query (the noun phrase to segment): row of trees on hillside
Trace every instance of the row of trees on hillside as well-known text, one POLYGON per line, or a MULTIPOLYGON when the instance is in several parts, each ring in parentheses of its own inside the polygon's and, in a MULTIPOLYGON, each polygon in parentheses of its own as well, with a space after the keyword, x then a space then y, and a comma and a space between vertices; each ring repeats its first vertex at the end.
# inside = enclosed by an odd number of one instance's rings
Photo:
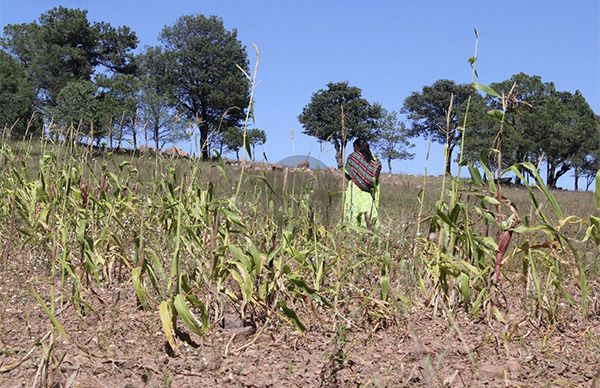
POLYGON ((360 137, 374 144, 380 155, 386 160, 391 173, 391 161, 397 159, 411 159, 414 155, 408 151, 413 145, 408 142, 408 132, 404 124, 399 120, 397 112, 388 112, 378 103, 371 103, 362 97, 361 88, 349 85, 348 81, 338 83, 329 83, 326 89, 320 90, 313 94, 311 100, 304 108, 298 119, 304 128, 303 132, 316 138, 321 142, 329 142, 334 146, 337 165, 341 168, 343 164, 343 151, 351 140, 360 137))
MULTIPOLYGON (((409 126, 400 121, 396 112, 388 112, 377 103, 371 103, 361 96, 361 90, 344 82, 328 84, 326 88, 315 92, 298 118, 304 127, 304 133, 316 137, 319 141, 332 143, 335 149, 338 166, 342 166, 342 151, 352 139, 360 136, 375 144, 382 158, 387 161, 391 172, 391 160, 412 158, 408 139, 421 136, 442 144, 447 144, 446 171, 451 173, 451 163, 461 145, 464 130, 463 163, 484 163, 495 169, 494 160, 489 151, 498 147, 499 122, 494 112, 504 109, 499 99, 489 95, 483 96, 471 85, 441 79, 412 93, 405 99, 400 112, 406 115, 409 126), (465 115, 468 104, 470 109, 465 122, 465 115)), ((588 188, 600 166, 600 117, 595 114, 579 91, 573 93, 556 90, 553 83, 542 81, 541 77, 519 73, 504 81, 491 84, 491 88, 507 98, 506 115, 500 148, 505 165, 528 161, 536 164, 545 163, 549 187, 555 187, 559 178, 572 170, 577 191, 580 177, 585 177, 588 188)))
POLYGON ((431 136, 433 140, 443 144, 448 140, 447 171, 450 172, 450 162, 456 148, 460 146, 467 101, 471 97, 467 122, 465 127, 464 162, 486 163, 494 168, 494 157, 482 157, 482 151, 499 148, 505 165, 527 161, 536 164, 545 163, 547 185, 556 188, 557 180, 568 172, 573 170, 576 190, 580 176, 586 176, 588 186, 600 166, 600 117, 596 116, 580 92, 557 91, 553 83, 542 81, 541 77, 518 73, 507 80, 489 85, 494 90, 506 98, 506 115, 500 147, 497 141, 500 124, 493 113, 504 109, 499 98, 488 95, 482 97, 468 84, 457 84, 448 80, 439 80, 419 92, 412 93, 404 102, 403 108, 412 124, 411 135, 431 136), (453 105, 448 115, 450 96, 452 96, 453 105))
MULTIPOLYGON (((182 16, 172 25, 164 27, 159 36, 160 44, 137 52, 138 38, 128 26, 115 27, 106 22, 90 22, 84 10, 56 7, 42 14, 36 22, 6 25, 0 43, 0 125, 10 127, 16 136, 46 127, 56 136, 65 136, 64 129, 70 128, 97 144, 120 148, 128 141, 134 147, 151 142, 158 151, 166 143, 186 138, 198 131, 203 158, 207 158, 211 150, 221 153, 231 151, 238 156, 243 147, 242 123, 248 112, 250 99, 249 66, 246 49, 238 39, 236 30, 227 30, 219 17, 198 15, 182 16)), ((489 85, 507 98, 506 115, 501 143, 497 141, 499 122, 490 113, 504 108, 496 97, 481 94, 470 85, 441 79, 412 93, 406 98, 398 111, 391 111, 362 97, 361 89, 346 82, 332 82, 314 93, 298 118, 306 134, 333 145, 339 167, 343 164, 343 151, 350 141, 360 136, 371 142, 390 170, 392 160, 412 158, 410 138, 423 137, 447 145, 446 170, 450 172, 451 162, 462 148, 464 162, 485 163, 494 169, 494 161, 485 150, 501 148, 504 164, 527 161, 547 166, 547 184, 554 188, 559 178, 572 170, 577 187, 580 177, 585 177, 589 186, 600 165, 600 121, 581 94, 556 90, 555 85, 536 76, 519 73, 507 80, 489 85), (469 102, 468 121, 464 120, 469 102)), ((249 153, 257 146, 266 142, 266 132, 256 128, 247 130, 246 148, 249 153)))
MULTIPOLYGON (((40 131, 43 123, 62 130, 70 128, 89 137, 99 145, 103 143, 111 147, 122 147, 125 140, 137 148, 141 143, 150 141, 158 150, 168 143, 188 137, 197 127, 204 158, 209 156, 209 138, 211 134, 217 148, 239 151, 243 133, 240 129, 249 101, 249 84, 243 72, 249 72, 246 49, 237 38, 237 30, 228 31, 219 17, 198 15, 180 17, 173 25, 165 27, 159 35, 160 45, 147 48, 137 53, 138 37, 128 26, 115 27, 105 22, 89 22, 86 10, 57 7, 42 14, 36 22, 6 25, 0 43, 0 115, 1 125, 11 127, 15 136, 23 135, 25 131, 40 131)), ((255 128, 251 133, 253 145, 265 143, 265 132, 255 128)))

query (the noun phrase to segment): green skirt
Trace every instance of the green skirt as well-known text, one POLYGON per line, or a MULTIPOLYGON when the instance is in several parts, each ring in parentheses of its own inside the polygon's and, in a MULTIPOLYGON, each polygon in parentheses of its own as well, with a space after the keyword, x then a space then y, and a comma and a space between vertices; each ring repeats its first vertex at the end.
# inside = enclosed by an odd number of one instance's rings
POLYGON ((376 184, 374 193, 363 191, 352 181, 350 180, 345 194, 344 213, 344 223, 348 225, 355 226, 367 227, 365 215, 369 217, 371 225, 375 225, 378 218, 378 213, 380 194, 380 190, 379 183, 376 184))

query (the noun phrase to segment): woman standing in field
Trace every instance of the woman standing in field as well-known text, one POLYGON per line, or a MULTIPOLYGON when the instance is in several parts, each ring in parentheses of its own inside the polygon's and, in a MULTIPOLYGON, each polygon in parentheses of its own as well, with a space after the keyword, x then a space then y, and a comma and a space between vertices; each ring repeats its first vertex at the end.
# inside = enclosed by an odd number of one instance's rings
POLYGON ((366 227, 371 229, 377 221, 380 194, 379 177, 381 170, 381 161, 372 154, 369 145, 365 140, 358 138, 353 144, 354 152, 349 155, 344 169, 345 175, 349 180, 348 187, 345 194, 344 215, 344 222, 349 225, 366 227))

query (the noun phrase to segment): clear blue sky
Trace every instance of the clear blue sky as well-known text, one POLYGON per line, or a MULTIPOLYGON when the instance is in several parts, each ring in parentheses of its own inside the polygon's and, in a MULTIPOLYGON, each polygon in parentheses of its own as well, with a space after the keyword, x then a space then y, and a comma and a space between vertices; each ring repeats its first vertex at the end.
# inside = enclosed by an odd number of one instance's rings
MULTIPOLYGON (((256 126, 267 131, 268 141, 264 148, 269 160, 276 161, 291 154, 290 129, 294 128, 296 153, 309 153, 330 165, 334 164, 333 149, 328 145, 322 153, 317 142, 301 133, 302 127, 296 119, 313 93, 331 81, 347 81, 361 88, 365 98, 380 103, 388 110, 399 110, 405 98, 412 92, 443 77, 459 82, 470 82, 470 70, 467 60, 474 51, 474 27, 480 31, 478 71, 482 83, 501 81, 518 72, 540 75, 544 81, 553 81, 559 90, 581 91, 596 113, 600 113, 600 8, 598 0, 573 0, 435 1, 431 0, 415 1, 386 0, 382 1, 321 1, 313 0, 291 1, 173 0, 169 1, 113 0, 0 0, 0 25, 33 21, 44 11, 58 5, 89 10, 88 19, 130 26, 138 35, 141 47, 158 44, 157 37, 162 28, 173 23, 181 15, 200 13, 220 16, 228 29, 237 28, 239 39, 247 46, 252 63, 254 58, 250 42, 256 43, 262 52, 256 94, 256 126)), ((416 140, 415 160, 396 162, 393 166, 396 172, 422 174, 425 160, 426 140, 416 140)), ((431 174, 441 174, 443 170, 442 146, 432 148, 429 170, 431 174)), ((571 187, 572 177, 566 176, 559 183, 571 187)))

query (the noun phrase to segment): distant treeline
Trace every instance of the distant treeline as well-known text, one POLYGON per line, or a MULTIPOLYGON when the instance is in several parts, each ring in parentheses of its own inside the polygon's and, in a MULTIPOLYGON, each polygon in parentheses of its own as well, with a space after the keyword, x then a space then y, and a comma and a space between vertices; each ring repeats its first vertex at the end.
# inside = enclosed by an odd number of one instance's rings
MULTIPOLYGON (((6 25, 1 41, 0 64, 2 75, 0 82, 0 125, 10 128, 13 136, 42 131, 43 122, 50 132, 74 132, 93 139, 96 145, 119 149, 127 142, 134 148, 149 144, 156 149, 162 149, 166 144, 189 138, 194 128, 198 128, 204 157, 209 155, 209 140, 221 153, 225 148, 237 153, 242 146, 241 124, 249 104, 249 86, 245 72, 249 73, 246 49, 237 38, 236 30, 227 31, 219 17, 198 15, 181 17, 174 24, 163 29, 159 37, 161 44, 135 53, 139 42, 135 32, 126 26, 115 27, 106 22, 89 22, 86 10, 57 7, 42 14, 36 22, 6 25)), ((266 142, 265 132, 257 128, 250 128, 248 132, 248 148, 266 142)))
MULTIPOLYGON (((249 63, 245 46, 237 39, 237 30, 226 30, 220 17, 199 15, 182 16, 159 33, 159 45, 136 52, 139 41, 135 32, 126 26, 116 27, 107 22, 89 22, 86 10, 57 7, 42 14, 36 21, 5 26, 0 44, 0 126, 8 128, 14 137, 39 133, 44 129, 59 136, 64 131, 77 133, 100 146, 120 149, 126 141, 134 148, 150 145, 157 150, 198 133, 203 158, 208 158, 210 153, 239 152, 243 147, 243 121, 252 105, 250 101, 249 63)), ((462 162, 484 163, 495 169, 494 151, 501 150, 503 165, 526 161, 547 166, 547 184, 553 188, 561 176, 572 170, 576 189, 580 177, 585 177, 588 187, 600 165, 600 121, 580 92, 557 91, 552 82, 545 82, 538 76, 519 73, 507 80, 488 85, 501 96, 482 95, 471 85, 440 79, 399 101, 398 112, 388 111, 379 104, 363 99, 360 88, 345 82, 332 82, 315 92, 299 116, 304 133, 334 145, 338 166, 343 164, 343 151, 352 139, 362 137, 369 141, 391 170, 391 160, 412 158, 410 138, 421 136, 447 145, 446 168, 448 172, 457 149, 463 148, 462 162), (398 114, 406 114, 405 123, 398 114)), ((253 154, 254 146, 266 143, 266 132, 257 128, 248 128, 246 152, 253 154)))

